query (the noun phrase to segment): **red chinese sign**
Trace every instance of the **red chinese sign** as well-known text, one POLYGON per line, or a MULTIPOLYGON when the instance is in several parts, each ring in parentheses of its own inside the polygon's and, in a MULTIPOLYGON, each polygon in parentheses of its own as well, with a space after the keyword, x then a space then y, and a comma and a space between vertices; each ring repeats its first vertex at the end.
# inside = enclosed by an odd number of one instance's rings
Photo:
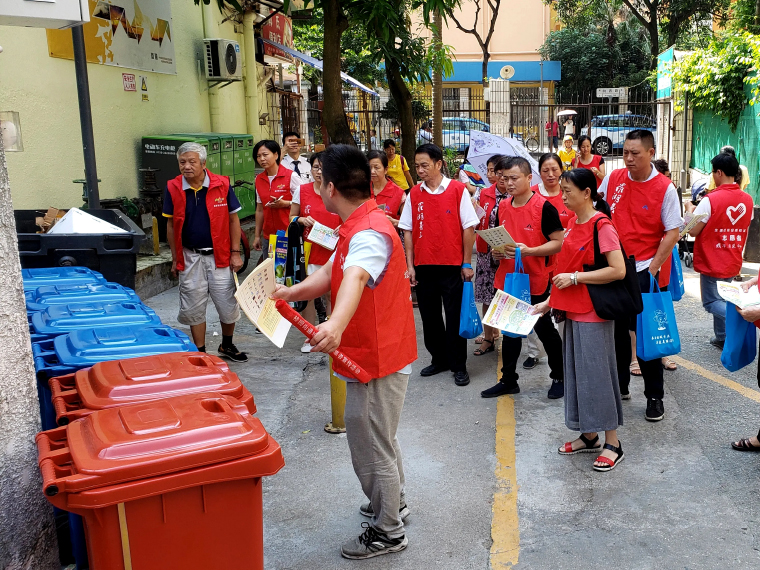
POLYGON ((124 91, 132 91, 132 92, 136 91, 136 82, 134 74, 122 73, 124 91))
MULTIPOLYGON (((292 49, 294 47, 293 42, 292 22, 290 18, 277 12, 262 28, 262 37, 292 49)), ((264 48, 265 55, 280 58, 290 61, 293 59, 288 54, 270 45, 265 43, 264 48)))

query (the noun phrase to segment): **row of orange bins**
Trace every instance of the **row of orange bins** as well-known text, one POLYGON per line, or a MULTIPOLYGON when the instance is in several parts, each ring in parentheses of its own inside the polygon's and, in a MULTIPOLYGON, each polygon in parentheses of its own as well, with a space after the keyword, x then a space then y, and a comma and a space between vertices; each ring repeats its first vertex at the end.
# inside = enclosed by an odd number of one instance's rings
POLYGON ((184 352, 99 363, 70 375, 49 379, 59 428, 39 433, 36 439, 45 497, 57 508, 83 516, 90 568, 94 570, 226 570, 242 568, 263 570, 263 523, 261 478, 277 473, 285 464, 279 446, 254 416, 256 409, 252 395, 221 359, 204 353, 184 352))

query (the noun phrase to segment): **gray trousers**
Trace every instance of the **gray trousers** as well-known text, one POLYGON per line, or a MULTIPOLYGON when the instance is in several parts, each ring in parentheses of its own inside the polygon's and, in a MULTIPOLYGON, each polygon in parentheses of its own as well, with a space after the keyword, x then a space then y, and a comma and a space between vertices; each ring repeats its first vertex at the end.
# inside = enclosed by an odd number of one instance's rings
POLYGON ((409 379, 409 374, 394 373, 385 377, 372 380, 368 383, 348 382, 345 411, 346 433, 353 466, 365 494, 370 501, 375 514, 372 525, 375 529, 386 534, 391 538, 397 538, 405 534, 399 511, 405 483, 400 446, 396 436, 409 379))

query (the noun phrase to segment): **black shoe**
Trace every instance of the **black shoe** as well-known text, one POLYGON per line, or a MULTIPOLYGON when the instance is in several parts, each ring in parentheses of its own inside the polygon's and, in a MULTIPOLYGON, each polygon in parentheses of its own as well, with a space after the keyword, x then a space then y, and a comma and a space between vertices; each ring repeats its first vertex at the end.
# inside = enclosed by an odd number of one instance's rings
POLYGON ((449 367, 439 367, 433 364, 432 364, 420 370, 420 375, 423 377, 427 377, 435 375, 449 370, 449 367))
POLYGON ((558 399, 564 397, 564 381, 562 380, 553 379, 552 384, 548 392, 548 399, 558 399))
POLYGON ((484 398, 491 398, 509 394, 518 394, 520 391, 519 385, 516 382, 512 385, 508 385, 502 382, 498 382, 495 386, 481 392, 481 396, 484 398))
POLYGON ((719 349, 723 350, 724 346, 725 340, 720 340, 716 338, 718 337, 712 337, 709 342, 712 345, 719 349))
POLYGON ((535 368, 535 367, 539 362, 539 358, 537 357, 529 357, 523 362, 522 367, 529 370, 535 368))
POLYGON ((470 383, 470 379, 469 375, 467 371, 454 372, 454 381, 457 386, 465 386, 470 383))
POLYGON ((321 324, 322 324, 327 321, 328 318, 326 313, 322 312, 318 312, 320 313, 317 313, 318 319, 318 323, 321 324))
POLYGON ((664 409, 663 400, 656 398, 649 398, 647 402, 647 406, 645 414, 645 420, 652 422, 656 422, 662 420, 664 417, 664 409))
POLYGON ((231 344, 230 346, 226 347, 219 345, 218 350, 219 354, 225 357, 234 362, 247 362, 248 360, 247 355, 244 353, 239 351, 235 345, 231 344))

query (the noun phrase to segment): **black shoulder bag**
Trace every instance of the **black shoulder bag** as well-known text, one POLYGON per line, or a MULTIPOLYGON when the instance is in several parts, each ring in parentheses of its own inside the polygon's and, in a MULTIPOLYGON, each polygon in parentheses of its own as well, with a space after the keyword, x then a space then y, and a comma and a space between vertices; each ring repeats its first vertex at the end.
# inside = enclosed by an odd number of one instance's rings
MULTIPOLYGON (((289 224, 288 231, 288 247, 285 270, 285 278, 287 286, 292 286, 303 281, 306 277, 306 270, 303 240, 303 231, 296 218, 289 224)), ((297 311, 302 312, 307 306, 307 301, 297 301, 289 304, 297 311)))
MULTIPOLYGON (((624 279, 601 285, 597 284, 586 284, 596 314, 601 318, 607 320, 616 320, 627 319, 638 314, 643 311, 643 305, 634 256, 626 256, 621 242, 621 251, 625 260, 626 272, 624 279)), ((594 224, 594 265, 583 264, 584 273, 605 268, 609 266, 605 255, 601 253, 598 236, 598 225, 599 221, 606 218, 598 218, 594 224)))

